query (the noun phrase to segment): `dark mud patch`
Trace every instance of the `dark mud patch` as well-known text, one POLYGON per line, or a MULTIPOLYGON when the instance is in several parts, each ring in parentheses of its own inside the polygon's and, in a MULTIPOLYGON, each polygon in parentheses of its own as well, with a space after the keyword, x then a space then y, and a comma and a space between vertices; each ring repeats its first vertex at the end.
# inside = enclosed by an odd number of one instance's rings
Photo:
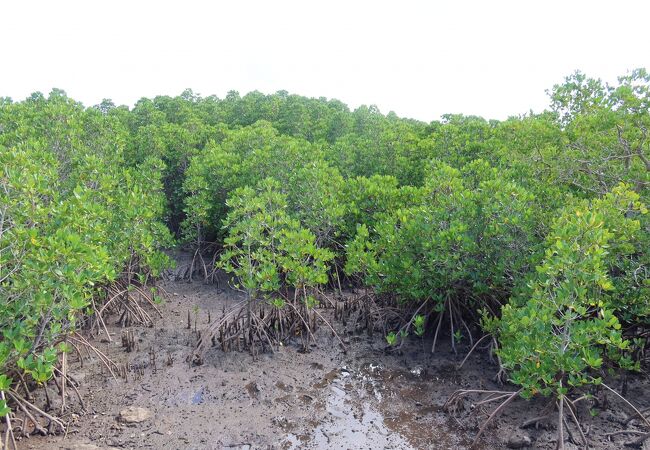
MULTIPOLYGON (((317 346, 305 353, 296 345, 283 346, 274 354, 223 353, 216 347, 207 352, 203 366, 191 366, 185 361, 197 339, 197 332, 242 298, 234 291, 200 283, 170 282, 165 286, 171 297, 161 308, 164 317, 152 328, 132 328, 137 345, 130 354, 119 344, 123 329, 110 326, 111 342, 101 335, 96 343, 108 356, 127 369, 128 380, 112 380, 98 361, 90 361, 72 368, 81 382, 80 390, 90 411, 70 410, 71 427, 66 437, 36 437, 21 442, 22 447, 37 449, 72 448, 90 442, 100 448, 130 448, 283 449, 323 448, 344 449, 468 449, 476 433, 478 419, 472 414, 470 400, 454 415, 442 410, 442 405, 453 392, 462 388, 502 389, 492 381, 496 368, 483 354, 473 355, 460 373, 455 369, 461 358, 442 347, 434 356, 429 351, 430 345, 415 339, 408 341, 400 352, 387 353, 382 336, 346 335, 350 342, 347 353, 341 351, 337 340, 324 330, 318 334, 317 346), (145 408, 152 413, 152 419, 134 426, 125 426, 117 420, 120 411, 130 406, 145 408)), ((504 449, 511 434, 518 431, 518 425, 543 407, 543 403, 516 401, 487 433, 479 449, 504 449)), ((589 424, 594 449, 622 449, 624 438, 609 443, 604 433, 623 429, 626 416, 613 408, 594 418, 589 424)), ((532 439, 532 448, 554 449, 555 428, 551 425, 524 431, 532 439)), ((642 376, 630 381, 630 395, 642 407, 647 406, 647 380, 642 376)))

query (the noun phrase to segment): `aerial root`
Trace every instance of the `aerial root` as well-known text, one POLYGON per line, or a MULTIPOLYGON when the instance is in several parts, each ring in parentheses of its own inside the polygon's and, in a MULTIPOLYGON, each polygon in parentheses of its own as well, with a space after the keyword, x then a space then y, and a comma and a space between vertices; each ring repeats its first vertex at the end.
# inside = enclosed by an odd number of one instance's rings
POLYGON ((437 324, 435 329, 433 341, 431 349, 431 353, 435 353, 436 346, 444 317, 447 316, 449 323, 450 342, 453 351, 457 355, 456 342, 456 333, 461 330, 461 326, 467 332, 471 347, 475 346, 473 336, 469 327, 465 321, 461 310, 450 297, 447 297, 440 312, 439 310, 437 324))
MULTIPOLYGON (((12 426, 12 420, 9 413, 5 417, 6 429, 4 439, 0 431, 0 448, 8 450, 17 450, 17 446, 14 434, 14 430, 12 426)), ((0 391, 0 399, 6 402, 7 399, 4 391, 0 391)))
POLYGON ((542 410, 540 414, 536 417, 527 420, 520 425, 521 429, 529 427, 533 425, 537 428, 541 422, 550 418, 553 411, 555 409, 556 403, 554 399, 551 399, 547 404, 542 410))
MULTIPOLYGON (((627 426, 628 425, 634 420, 638 418, 639 417, 635 414, 628 417, 624 424, 627 426)), ((645 416, 649 411, 650 413, 650 407, 642 409, 641 408, 640 413, 643 414, 645 418, 645 416)))
POLYGON ((465 357, 462 361, 457 367, 457 370, 461 370, 463 366, 469 357, 482 341, 487 338, 493 336, 490 334, 486 334, 477 341, 471 348, 465 357))
POLYGON ((21 426, 21 431, 24 436, 32 434, 28 432, 25 420, 29 419, 33 426, 35 432, 43 435, 54 434, 58 431, 65 432, 67 426, 58 418, 49 414, 36 406, 21 396, 16 391, 10 390, 6 392, 13 402, 24 414, 25 418, 21 426), (42 423, 35 416, 41 417, 47 421, 47 429, 43 427, 42 423))
MULTIPOLYGON (((184 280, 190 283, 194 280, 195 276, 202 278, 204 283, 218 283, 219 266, 218 261, 220 254, 219 250, 215 252, 216 244, 214 243, 200 241, 197 245, 192 257, 190 263, 177 270, 174 277, 175 281, 184 280), (211 254, 210 258, 206 260, 205 254, 211 254)), ((168 280, 172 278, 168 273, 167 275, 168 280)))
POLYGON ((69 341, 71 344, 85 348, 88 354, 94 353, 98 358, 102 364, 108 371, 114 379, 117 379, 116 372, 119 372, 119 368, 116 363, 109 358, 100 350, 94 346, 83 336, 76 332, 68 337, 69 341))
POLYGON ((604 383, 599 384, 604 387, 611 392, 633 410, 639 418, 641 418, 647 427, 650 428, 650 421, 645 417, 643 413, 624 397, 616 391, 604 383))
POLYGON ((314 332, 324 324, 345 350, 345 345, 343 340, 326 317, 321 312, 321 308, 333 308, 335 316, 341 317, 342 313, 338 303, 328 298, 318 307, 309 307, 295 297, 290 299, 283 295, 283 303, 281 307, 274 306, 264 299, 245 300, 224 311, 222 317, 217 320, 210 320, 206 329, 197 332, 198 340, 195 349, 188 357, 189 363, 202 364, 205 353, 212 347, 220 347, 223 352, 249 350, 254 356, 258 350, 273 352, 287 340, 298 337, 302 340, 302 349, 307 352, 310 344, 316 340, 314 332))
POLYGON ((475 446, 484 432, 487 428, 488 424, 494 420, 499 417, 499 416, 507 406, 509 404, 522 392, 523 388, 517 391, 513 392, 500 404, 496 407, 490 415, 484 422, 480 428, 473 442, 472 446, 475 446))
POLYGON ((477 444, 490 423, 500 416, 505 409, 523 390, 523 388, 516 391, 480 390, 458 390, 454 392, 444 404, 443 408, 448 411, 456 411, 464 397, 475 394, 481 394, 485 396, 471 407, 473 411, 478 411, 482 410, 481 406, 496 402, 500 402, 489 415, 486 420, 482 423, 476 436, 472 444, 473 448, 477 444))

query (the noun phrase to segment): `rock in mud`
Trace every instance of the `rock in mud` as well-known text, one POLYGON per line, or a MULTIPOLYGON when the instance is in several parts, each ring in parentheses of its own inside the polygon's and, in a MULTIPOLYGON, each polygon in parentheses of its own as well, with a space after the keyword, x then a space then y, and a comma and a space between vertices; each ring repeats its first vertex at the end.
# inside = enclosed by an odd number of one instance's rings
POLYGON ((131 424, 140 423, 145 421, 149 419, 152 415, 151 411, 145 408, 131 406, 119 412, 119 420, 124 423, 131 424))
POLYGON ((288 385, 282 382, 283 381, 279 381, 274 385, 279 389, 280 389, 285 392, 289 392, 293 391, 293 386, 288 385))
POLYGON ((506 444, 508 448, 515 449, 521 449, 529 447, 532 445, 532 440, 530 436, 521 430, 515 430, 509 437, 506 444))
POLYGON ((256 382, 251 382, 244 386, 251 398, 257 399, 259 395, 260 391, 260 390, 256 382))

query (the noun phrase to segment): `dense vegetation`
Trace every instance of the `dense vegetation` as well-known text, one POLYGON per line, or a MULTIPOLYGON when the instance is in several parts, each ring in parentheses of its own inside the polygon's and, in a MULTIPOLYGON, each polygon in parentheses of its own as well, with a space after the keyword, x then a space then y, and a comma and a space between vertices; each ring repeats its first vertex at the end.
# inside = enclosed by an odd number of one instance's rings
MULTIPOLYGON (((280 330, 287 315, 298 317, 310 334, 325 285, 340 291, 342 284, 366 287, 366 298, 383 299, 406 313, 380 324, 391 346, 410 335, 433 335, 433 351, 444 326, 451 344, 472 343, 481 330, 493 339, 500 368, 524 397, 551 396, 561 405, 586 386, 597 386, 614 370, 639 370, 650 326, 650 224, 646 207, 650 200, 650 75, 642 68, 622 77, 614 87, 576 72, 550 91, 551 110, 498 122, 454 114, 429 124, 382 114, 372 106, 351 111, 338 100, 310 99, 281 92, 271 95, 230 93, 223 99, 192 94, 140 100, 132 110, 106 102, 88 109, 54 90, 47 99, 38 93, 20 103, 0 98, 0 328, 0 389, 19 402, 16 384, 41 384, 53 377, 72 332, 84 324, 94 324, 92 315, 113 299, 116 282, 126 291, 145 288, 169 262, 160 250, 172 244, 169 229, 179 244, 194 249, 195 263, 187 275, 211 278, 218 268, 230 272, 247 296, 243 320, 257 324, 256 337, 270 347, 294 334, 296 330, 280 330), (259 316, 260 304, 269 307, 273 315, 259 316)), ((117 313, 137 313, 127 296, 117 313)), ((8 412, 6 401, 0 399, 0 415, 8 412)), ((250 331, 243 342, 257 339, 250 331)))

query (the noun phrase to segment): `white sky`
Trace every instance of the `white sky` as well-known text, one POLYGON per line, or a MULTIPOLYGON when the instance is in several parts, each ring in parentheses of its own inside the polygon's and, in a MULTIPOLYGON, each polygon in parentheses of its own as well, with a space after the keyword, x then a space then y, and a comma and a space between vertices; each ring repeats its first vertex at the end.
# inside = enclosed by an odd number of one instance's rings
POLYGON ((576 69, 609 81, 635 67, 650 67, 650 2, 644 0, 583 1, 579 0, 505 1, 377 1, 332 0, 314 1, 129 1, 1 0, 0 5, 0 95, 19 100, 38 90, 47 94, 53 86, 66 90, 68 95, 90 107, 109 97, 116 103, 132 106, 136 99, 163 94, 178 95, 187 87, 204 96, 215 94, 222 98, 228 90, 274 92, 281 89, 307 96, 337 98, 354 108, 361 104, 376 104, 384 114, 393 110, 399 115, 430 121, 445 113, 473 114, 500 119, 530 110, 541 111, 548 103, 545 91, 576 69))

